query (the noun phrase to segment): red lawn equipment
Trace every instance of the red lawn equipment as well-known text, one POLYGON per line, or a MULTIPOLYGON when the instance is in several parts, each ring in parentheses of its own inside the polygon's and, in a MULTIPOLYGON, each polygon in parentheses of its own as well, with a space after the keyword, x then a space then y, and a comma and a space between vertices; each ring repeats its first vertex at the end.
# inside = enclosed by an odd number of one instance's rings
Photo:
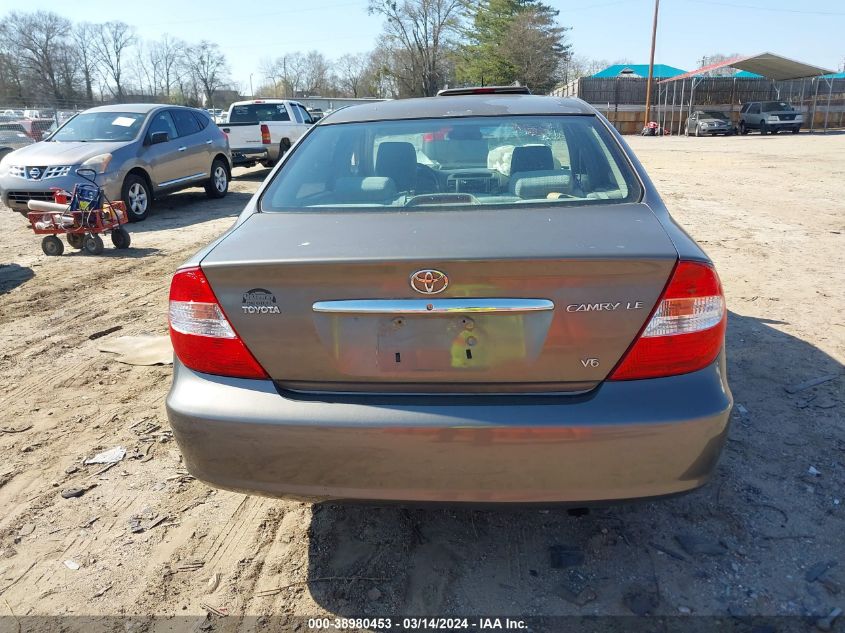
POLYGON ((104 251, 104 244, 100 234, 110 233, 113 245, 118 249, 128 248, 131 242, 130 235, 123 226, 128 220, 125 204, 121 201, 111 202, 95 181, 96 173, 93 169, 79 168, 75 173, 88 182, 75 185, 72 193, 53 187, 54 202, 29 200, 27 205, 30 210, 27 215, 34 233, 45 235, 42 241, 42 251, 49 256, 60 256, 64 251, 64 246, 58 235, 65 234, 69 245, 88 254, 99 255, 104 251))

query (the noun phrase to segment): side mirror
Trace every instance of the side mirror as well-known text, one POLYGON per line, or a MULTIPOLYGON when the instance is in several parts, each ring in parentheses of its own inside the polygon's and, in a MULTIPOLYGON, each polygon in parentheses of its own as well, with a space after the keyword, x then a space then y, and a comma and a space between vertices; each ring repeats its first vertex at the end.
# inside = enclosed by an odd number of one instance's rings
POLYGON ((161 131, 152 133, 150 137, 150 145, 168 142, 170 139, 168 132, 161 131))

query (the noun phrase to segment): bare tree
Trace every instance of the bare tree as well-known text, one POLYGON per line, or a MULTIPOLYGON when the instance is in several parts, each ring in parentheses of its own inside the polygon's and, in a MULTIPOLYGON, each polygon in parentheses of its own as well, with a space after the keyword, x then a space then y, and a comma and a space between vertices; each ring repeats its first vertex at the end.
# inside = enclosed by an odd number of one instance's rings
POLYGON ((57 101, 72 97, 72 94, 65 94, 65 87, 59 77, 58 69, 61 45, 70 26, 70 21, 54 12, 39 11, 34 13, 24 13, 12 12, 5 18, 4 25, 5 36, 9 38, 12 48, 25 72, 31 75, 40 90, 48 94, 57 101))
POLYGON ((306 57, 299 52, 285 54, 274 60, 265 60, 262 64, 262 74, 273 82, 274 90, 274 96, 295 97, 303 88, 307 65, 306 57))
POLYGON ((226 60, 218 45, 203 39, 198 45, 190 46, 185 55, 187 66, 193 78, 201 89, 205 99, 205 107, 213 107, 213 93, 226 83, 228 70, 226 60))
POLYGON ((177 76, 179 72, 179 62, 187 46, 184 41, 172 37, 165 33, 161 39, 151 44, 149 50, 150 61, 158 66, 158 76, 157 91, 171 99, 171 92, 177 81, 177 76))
POLYGON ((345 94, 354 97, 358 97, 362 95, 367 74, 368 64, 368 60, 366 56, 362 54, 346 54, 338 59, 335 64, 335 70, 339 87, 345 94))
POLYGON ((100 65, 100 69, 104 77, 104 82, 116 98, 121 99, 125 96, 124 85, 124 72, 129 48, 133 46, 137 40, 133 28, 124 22, 111 21, 97 26, 97 31, 91 43, 93 49, 100 65), (110 83, 114 84, 113 88, 110 83))
POLYGON ((78 67, 83 79, 84 85, 85 97, 88 102, 92 102, 94 98, 93 87, 94 78, 98 70, 96 57, 92 50, 92 41, 97 35, 98 28, 91 23, 83 22, 75 25, 71 33, 71 39, 76 52, 76 56, 78 67))
MULTIPOLYGON (((739 53, 728 54, 716 53, 714 54, 702 56, 700 60, 700 65, 701 67, 728 61, 739 57, 739 53)), ((730 77, 736 74, 738 71, 731 67, 722 67, 705 72, 708 76, 717 77, 730 77)))
POLYGON ((369 0, 369 12, 385 17, 384 34, 395 55, 395 63, 391 71, 410 94, 416 96, 432 96, 445 83, 447 54, 450 48, 450 38, 458 33, 464 0, 369 0))
POLYGON ((306 95, 317 95, 324 94, 328 88, 329 70, 329 65, 328 61, 323 54, 313 49, 303 57, 303 90, 306 95))
POLYGON ((140 40, 134 48, 134 55, 131 66, 137 83, 137 87, 143 95, 155 95, 157 92, 158 74, 158 68, 159 64, 157 58, 151 54, 151 49, 140 40))

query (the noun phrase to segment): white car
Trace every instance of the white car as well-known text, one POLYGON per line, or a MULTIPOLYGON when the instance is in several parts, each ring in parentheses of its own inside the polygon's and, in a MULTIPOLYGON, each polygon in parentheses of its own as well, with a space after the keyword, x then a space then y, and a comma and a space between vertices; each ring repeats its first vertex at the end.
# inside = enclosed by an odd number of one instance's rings
POLYGON ((305 107, 299 102, 289 100, 268 99, 236 102, 230 106, 226 123, 219 124, 223 132, 228 136, 234 165, 251 166, 259 163, 268 167, 274 164, 309 128, 315 122, 305 107))

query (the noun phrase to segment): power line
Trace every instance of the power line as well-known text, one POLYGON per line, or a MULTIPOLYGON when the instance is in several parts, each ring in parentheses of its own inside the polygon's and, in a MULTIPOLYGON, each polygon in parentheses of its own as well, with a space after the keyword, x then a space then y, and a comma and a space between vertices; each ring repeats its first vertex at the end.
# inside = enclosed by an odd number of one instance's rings
POLYGON ((800 14, 813 15, 836 16, 845 16, 845 12, 837 12, 819 11, 779 8, 763 6, 739 4, 727 2, 720 2, 716 0, 686 0, 690 2, 701 4, 716 5, 734 8, 742 8, 763 11, 800 14))
POLYGON ((323 12, 327 10, 352 6, 360 6, 360 0, 359 1, 347 2, 331 5, 321 5, 317 7, 310 7, 294 9, 287 9, 283 11, 267 12, 260 14, 255 14, 232 16, 182 20, 170 20, 165 22, 149 23, 142 23, 134 22, 133 25, 143 27, 169 26, 179 24, 198 24, 216 22, 224 22, 228 23, 246 20, 252 20, 259 19, 263 21, 272 16, 311 12, 318 11, 323 12))

